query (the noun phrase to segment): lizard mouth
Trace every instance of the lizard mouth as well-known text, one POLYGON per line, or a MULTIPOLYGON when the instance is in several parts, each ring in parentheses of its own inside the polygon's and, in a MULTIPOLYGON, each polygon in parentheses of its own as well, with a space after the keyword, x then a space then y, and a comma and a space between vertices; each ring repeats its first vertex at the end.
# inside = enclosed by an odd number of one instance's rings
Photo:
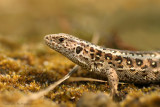
POLYGON ((51 46, 52 42, 53 42, 51 38, 51 35, 46 35, 44 38, 45 44, 49 46, 51 46))
POLYGON ((51 48, 55 50, 60 51, 58 49, 62 48, 61 43, 60 45, 59 41, 63 41, 61 39, 57 40, 58 36, 55 34, 48 34, 50 35, 46 35, 44 38, 45 44, 49 46, 51 48))
POLYGON ((49 40, 49 35, 46 35, 44 38, 45 42, 47 40, 49 40))

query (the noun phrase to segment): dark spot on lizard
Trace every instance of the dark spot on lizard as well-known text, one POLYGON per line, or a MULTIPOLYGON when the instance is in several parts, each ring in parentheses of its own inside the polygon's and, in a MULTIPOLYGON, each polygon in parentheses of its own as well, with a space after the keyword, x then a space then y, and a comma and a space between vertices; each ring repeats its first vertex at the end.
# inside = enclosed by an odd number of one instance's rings
POLYGON ((108 62, 108 64, 114 64, 112 62, 108 62))
POLYGON ((100 60, 100 57, 96 57, 95 60, 96 61, 100 60))
POLYGON ((153 61, 152 60, 151 65, 153 68, 157 67, 157 62, 153 61))
POLYGON ((101 48, 104 50, 106 50, 106 48, 101 48))
POLYGON ((117 53, 117 51, 116 50, 112 50, 113 53, 117 53))
POLYGON ((103 64, 99 63, 94 63, 95 68, 97 68, 103 66, 103 64))
POLYGON ((113 63, 112 64, 115 68, 115 64, 113 63))
POLYGON ((153 71, 156 77, 157 75, 158 74, 160 73, 157 71, 153 71))
POLYGON ((92 60, 93 58, 94 60, 94 54, 92 53, 90 55, 92 60))
POLYGON ((131 68, 130 71, 134 72, 136 70, 133 68, 131 68))
POLYGON ((149 67, 147 65, 143 65, 145 66, 141 67, 141 69, 145 69, 149 67))
POLYGON ((144 77, 148 75, 146 72, 143 72, 142 76, 144 77))
POLYGON ((123 69, 123 65, 119 65, 116 67, 121 68, 116 71, 122 72, 125 71, 123 69))
POLYGON ((136 59, 136 63, 139 67, 140 66, 143 64, 143 61, 140 59, 136 59))
POLYGON ((143 57, 143 54, 139 53, 136 53, 137 56, 139 56, 143 57))
POLYGON ((150 53, 148 54, 152 57, 155 57, 157 55, 154 53, 150 53))
POLYGON ((130 77, 126 74, 125 73, 124 77, 128 78, 130 77))
POLYGON ((104 60, 100 60, 100 62, 104 62, 104 60))
POLYGON ((96 55, 101 56, 102 52, 103 51, 97 50, 96 55))
POLYGON ((130 58, 126 57, 125 57, 127 65, 132 65, 132 60, 130 58))
POLYGON ((133 57, 134 55, 134 53, 130 52, 129 55, 130 53, 133 57))
POLYGON ((149 62, 151 67, 156 68, 157 66, 157 62, 152 60, 153 59, 148 59, 149 62))
POLYGON ((115 60, 119 63, 117 64, 121 64, 123 60, 121 56, 116 56, 115 60))
POLYGON ((82 47, 78 46, 76 49, 76 53, 78 54, 84 49, 82 47))
POLYGON ((48 36, 46 36, 45 39, 49 40, 48 36))
POLYGON ((135 75, 139 75, 139 72, 136 72, 135 75))
POLYGON ((92 52, 96 52, 95 51, 93 47, 90 47, 90 51, 92 52))
POLYGON ((88 52, 85 48, 84 51, 85 53, 89 53, 88 52))
POLYGON ((123 68, 123 65, 119 65, 116 67, 120 68, 123 68))
POLYGON ((86 46, 87 47, 89 47, 88 43, 86 46))
POLYGON ((111 53, 107 53, 106 55, 105 53, 105 59, 108 60, 112 60, 112 54, 111 53))
POLYGON ((84 57, 85 60, 88 61, 88 58, 84 57))
POLYGON ((85 44, 84 43, 80 43, 81 46, 85 46, 85 44))
POLYGON ((64 41, 64 38, 59 38, 59 41, 62 42, 64 41))
POLYGON ((121 53, 121 54, 126 55, 129 53, 124 51, 122 52, 121 53))
POLYGON ((144 70, 143 69, 142 73, 146 73, 148 71, 144 70))
POLYGON ((125 70, 116 70, 119 72, 123 72, 125 70))

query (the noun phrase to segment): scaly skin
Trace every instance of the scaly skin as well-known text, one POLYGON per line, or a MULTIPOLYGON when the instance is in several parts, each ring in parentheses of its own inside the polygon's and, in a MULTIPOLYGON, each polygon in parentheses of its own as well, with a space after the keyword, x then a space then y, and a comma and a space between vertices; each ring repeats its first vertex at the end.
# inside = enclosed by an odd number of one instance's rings
POLYGON ((62 33, 58 33, 60 34, 52 34, 46 35, 44 39, 46 44, 51 48, 57 51, 62 54, 75 63, 84 68, 91 71, 96 73, 102 76, 104 76, 108 79, 110 87, 111 87, 111 94, 112 96, 117 94, 117 86, 119 81, 125 82, 129 82, 139 84, 160 83, 160 51, 131 51, 119 50, 107 48, 100 47, 88 42, 75 37, 74 36, 62 33))

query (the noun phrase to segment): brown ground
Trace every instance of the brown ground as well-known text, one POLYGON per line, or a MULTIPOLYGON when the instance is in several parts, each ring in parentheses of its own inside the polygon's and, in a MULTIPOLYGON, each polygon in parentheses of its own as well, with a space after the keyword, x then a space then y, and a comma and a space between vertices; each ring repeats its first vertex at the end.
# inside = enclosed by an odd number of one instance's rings
MULTIPOLYGON (((159 31, 160 23, 160 13, 159 15, 160 7, 160 2, 157 0, 148 1, 150 0, 117 0, 119 1, 102 0, 98 2, 95 0, 74 0, 76 1, 68 0, 64 1, 48 0, 43 1, 41 0, 26 0, 28 1, 17 0, 11 1, 10 0, 0 1, 0 77, 0 106, 24 106, 23 104, 16 103, 19 99, 27 95, 44 89, 58 80, 68 73, 69 71, 75 64, 73 63, 63 56, 45 46, 43 39, 45 34, 54 33, 60 33, 60 32, 72 34, 89 41, 96 32, 101 36, 100 45, 104 45, 108 47, 123 49, 137 50, 152 50, 159 49, 160 29, 159 31)), ((25 106, 74 106, 82 107, 86 106, 95 107, 115 106, 136 107, 140 106, 145 107, 156 106, 160 106, 160 89, 159 84, 142 85, 126 84, 119 84, 119 90, 122 94, 122 100, 118 103, 113 102, 108 96, 109 90, 107 83, 84 81, 66 81, 48 93, 48 94, 41 98, 26 104, 25 106)), ((104 79, 83 70, 73 74, 73 77, 87 77, 99 79, 104 79)))

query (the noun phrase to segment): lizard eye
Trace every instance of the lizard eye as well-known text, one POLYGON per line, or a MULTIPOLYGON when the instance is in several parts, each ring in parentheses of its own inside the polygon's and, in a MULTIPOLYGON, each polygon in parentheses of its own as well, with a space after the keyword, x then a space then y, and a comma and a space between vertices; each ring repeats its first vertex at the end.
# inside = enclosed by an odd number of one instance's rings
POLYGON ((59 38, 59 41, 62 42, 64 41, 64 38, 59 38))

